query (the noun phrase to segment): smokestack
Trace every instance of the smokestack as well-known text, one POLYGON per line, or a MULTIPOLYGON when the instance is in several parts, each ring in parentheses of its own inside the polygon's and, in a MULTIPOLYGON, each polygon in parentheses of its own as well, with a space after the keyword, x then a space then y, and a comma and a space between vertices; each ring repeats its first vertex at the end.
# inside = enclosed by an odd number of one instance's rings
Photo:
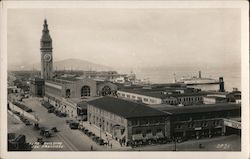
POLYGON ((219 80, 219 92, 225 92, 224 88, 224 84, 223 77, 220 77, 219 80))

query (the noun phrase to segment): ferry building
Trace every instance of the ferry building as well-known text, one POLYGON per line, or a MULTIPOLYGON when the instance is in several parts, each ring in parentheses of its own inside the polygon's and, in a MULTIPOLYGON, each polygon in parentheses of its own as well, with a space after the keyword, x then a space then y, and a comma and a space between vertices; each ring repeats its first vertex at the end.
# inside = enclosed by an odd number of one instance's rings
POLYGON ((52 39, 50 35, 48 26, 46 18, 44 21, 41 40, 40 39, 41 63, 41 79, 38 84, 35 79, 31 84, 31 92, 34 96, 38 96, 38 91, 41 97, 41 91, 44 96, 44 100, 48 102, 54 106, 59 110, 66 113, 71 117, 77 117, 81 111, 86 112, 86 107, 79 107, 83 101, 93 97, 109 95, 115 93, 117 89, 117 86, 110 82, 106 81, 97 81, 93 79, 74 76, 70 75, 66 75, 58 76, 54 74, 53 69, 53 54, 52 39), (41 83, 45 83, 43 87, 41 87, 41 83), (41 82, 42 79, 45 82, 41 82), (38 90, 42 88, 42 91, 38 90))

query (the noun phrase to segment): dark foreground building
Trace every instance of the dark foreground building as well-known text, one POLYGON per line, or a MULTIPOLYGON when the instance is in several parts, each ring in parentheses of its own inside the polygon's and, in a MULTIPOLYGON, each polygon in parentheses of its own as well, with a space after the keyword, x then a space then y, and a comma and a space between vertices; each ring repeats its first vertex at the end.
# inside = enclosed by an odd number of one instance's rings
POLYGON ((218 104, 200 105, 185 107, 166 107, 158 108, 158 110, 168 113, 171 127, 170 128, 171 136, 179 138, 188 138, 186 139, 194 138, 198 139, 202 137, 210 137, 223 135, 233 133, 240 134, 241 130, 241 124, 240 120, 241 112, 241 108, 240 104, 226 103, 218 104))
POLYGON ((88 120, 91 124, 101 128, 102 131, 125 144, 144 143, 154 142, 169 141, 177 139, 181 141, 188 139, 199 139, 203 137, 207 137, 219 136, 229 134, 241 134, 241 124, 240 120, 241 108, 240 104, 225 103, 221 104, 200 105, 185 107, 180 107, 167 105, 159 107, 151 106, 143 104, 108 96, 88 102, 87 112, 88 116, 88 120))
POLYGON ((110 135, 117 140, 127 145, 133 142, 144 140, 154 139, 158 139, 166 137, 170 135, 169 129, 166 127, 169 127, 169 123, 166 119, 166 113, 160 111, 141 104, 128 101, 117 98, 107 96, 93 101, 88 102, 88 119, 90 123, 98 127, 103 131, 110 135))
POLYGON ((30 151, 31 149, 31 145, 30 147, 29 143, 26 142, 26 136, 21 134, 9 133, 8 134, 8 151, 30 151))

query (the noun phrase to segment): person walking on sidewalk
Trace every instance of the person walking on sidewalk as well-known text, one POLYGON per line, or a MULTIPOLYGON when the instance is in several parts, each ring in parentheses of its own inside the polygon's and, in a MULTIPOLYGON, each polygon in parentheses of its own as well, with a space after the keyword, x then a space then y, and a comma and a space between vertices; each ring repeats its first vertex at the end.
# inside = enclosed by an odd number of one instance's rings
POLYGON ((120 146, 122 146, 122 143, 120 139, 119 144, 120 142, 120 146))
POLYGON ((112 150, 112 143, 110 145, 112 150))
POLYGON ((92 144, 90 149, 92 150, 90 151, 93 151, 93 147, 92 144))

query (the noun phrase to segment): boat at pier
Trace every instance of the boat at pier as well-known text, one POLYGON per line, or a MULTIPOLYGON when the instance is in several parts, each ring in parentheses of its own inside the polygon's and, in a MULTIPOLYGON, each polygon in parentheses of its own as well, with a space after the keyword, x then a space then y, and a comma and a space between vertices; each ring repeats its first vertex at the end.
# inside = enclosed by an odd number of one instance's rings
POLYGON ((175 78, 175 83, 181 83, 189 85, 194 85, 209 84, 219 84, 219 80, 210 78, 204 77, 201 76, 201 71, 199 71, 199 76, 197 77, 198 76, 188 77, 183 77, 177 80, 175 78))

